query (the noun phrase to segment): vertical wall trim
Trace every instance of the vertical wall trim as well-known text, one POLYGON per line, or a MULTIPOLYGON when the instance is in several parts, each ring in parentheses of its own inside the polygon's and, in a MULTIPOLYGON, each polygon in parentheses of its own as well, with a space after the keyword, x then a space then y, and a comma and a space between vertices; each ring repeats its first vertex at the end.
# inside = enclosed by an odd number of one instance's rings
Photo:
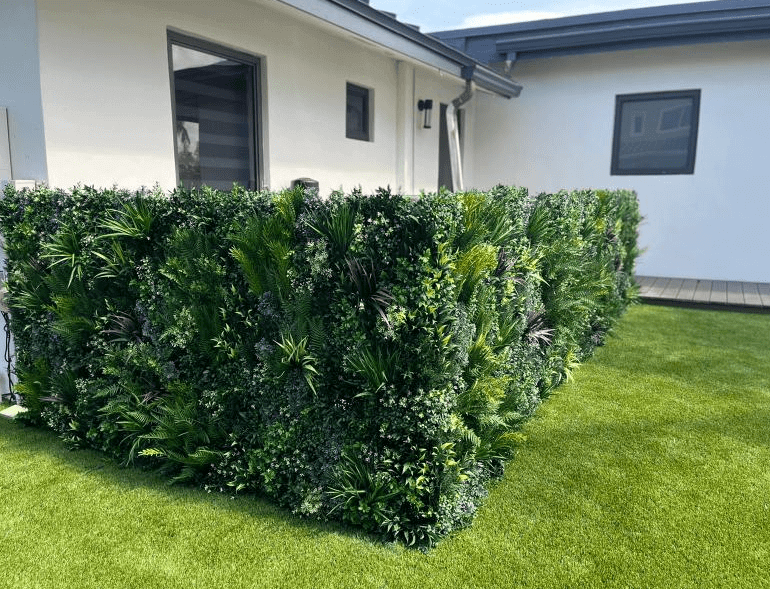
POLYGON ((6 107, 0 107, 0 187, 13 179, 8 128, 7 111, 6 107))
MULTIPOLYGON (((9 182, 13 179, 11 163, 9 138, 7 116, 7 109, 4 107, 0 107, 0 191, 4 188, 5 184, 9 182)), ((10 394, 9 377, 5 362, 0 362, 0 401, 10 394)), ((5 283, 5 255, 3 247, 5 245, 1 237, 0 240, 0 279, 5 283)), ((5 317, 0 320, 0 334, 4 333, 5 325, 5 317)), ((0 192, 0 198, 2 197, 2 192, 0 192)), ((4 345, 0 343, 0 347, 4 345)))
MULTIPOLYGON (((416 130, 416 123, 414 115, 414 110, 412 110, 412 121, 410 126, 411 130, 411 172, 409 188, 409 194, 414 194, 415 190, 414 174, 415 166, 415 152, 416 130)), ((413 65, 412 70, 412 81, 411 88, 412 92, 411 99, 411 105, 413 109, 416 107, 416 69, 413 65)))
POLYGON ((397 83, 396 110, 396 175, 398 191, 404 194, 412 194, 414 190, 414 135, 415 117, 414 112, 415 108, 414 97, 415 76, 414 67, 402 61, 396 61, 397 83))

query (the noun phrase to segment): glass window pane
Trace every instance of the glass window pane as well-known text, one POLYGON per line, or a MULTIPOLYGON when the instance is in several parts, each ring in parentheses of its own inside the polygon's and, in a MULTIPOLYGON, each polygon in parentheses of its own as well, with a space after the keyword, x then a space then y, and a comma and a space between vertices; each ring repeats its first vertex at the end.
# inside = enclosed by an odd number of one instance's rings
POLYGON ((205 185, 228 191, 234 182, 247 187, 253 186, 253 154, 254 138, 252 126, 254 66, 179 45, 172 45, 172 57, 175 93, 177 162, 180 182, 189 188, 205 185))
POLYGON ((346 108, 346 137, 349 138, 369 141, 369 90, 349 83, 347 85, 346 108))
POLYGON ((618 97, 620 122, 616 121, 615 151, 613 155, 613 173, 631 173, 637 172, 645 174, 692 173, 694 162, 695 129, 692 124, 697 99, 693 91, 670 93, 670 98, 660 94, 653 95, 648 100, 642 95, 618 97))

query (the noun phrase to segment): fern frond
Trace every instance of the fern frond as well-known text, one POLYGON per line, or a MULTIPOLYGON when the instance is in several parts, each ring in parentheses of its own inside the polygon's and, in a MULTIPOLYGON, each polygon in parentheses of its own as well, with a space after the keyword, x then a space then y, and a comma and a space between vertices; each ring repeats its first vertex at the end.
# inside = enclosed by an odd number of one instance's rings
POLYGON ((147 457, 165 457, 166 453, 162 450, 157 448, 147 448, 138 452, 138 456, 147 457))
POLYGON ((498 266, 497 249, 489 244, 477 244, 459 254, 455 268, 458 284, 458 299, 464 302, 469 301, 473 291, 479 282, 493 273, 498 266))

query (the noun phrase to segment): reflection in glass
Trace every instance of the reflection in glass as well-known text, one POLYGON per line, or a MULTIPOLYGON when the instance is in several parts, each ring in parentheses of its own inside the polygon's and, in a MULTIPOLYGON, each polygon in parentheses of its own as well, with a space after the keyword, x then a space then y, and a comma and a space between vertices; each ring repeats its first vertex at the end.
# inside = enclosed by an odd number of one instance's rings
POLYGON ((176 144, 179 180, 186 187, 198 187, 205 184, 214 188, 229 190, 235 182, 246 187, 253 187, 253 92, 254 66, 178 45, 172 45, 172 59, 174 75, 176 126, 176 144))
POLYGON ((640 170, 676 170, 686 168, 690 157, 693 97, 650 100, 629 100, 622 104, 620 128, 620 141, 617 156, 618 169, 627 171, 640 170))

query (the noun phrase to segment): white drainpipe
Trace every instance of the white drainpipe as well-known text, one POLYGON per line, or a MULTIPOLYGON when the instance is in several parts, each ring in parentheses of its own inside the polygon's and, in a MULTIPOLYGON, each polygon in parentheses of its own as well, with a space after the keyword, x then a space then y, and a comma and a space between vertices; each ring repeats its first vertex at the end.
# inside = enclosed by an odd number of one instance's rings
POLYGON ((459 129, 458 129, 456 112, 461 106, 469 101, 473 95, 473 83, 469 78, 466 82, 465 91, 451 102, 446 109, 446 118, 449 140, 449 148, 453 190, 459 192, 464 190, 462 158, 460 144, 459 129))

